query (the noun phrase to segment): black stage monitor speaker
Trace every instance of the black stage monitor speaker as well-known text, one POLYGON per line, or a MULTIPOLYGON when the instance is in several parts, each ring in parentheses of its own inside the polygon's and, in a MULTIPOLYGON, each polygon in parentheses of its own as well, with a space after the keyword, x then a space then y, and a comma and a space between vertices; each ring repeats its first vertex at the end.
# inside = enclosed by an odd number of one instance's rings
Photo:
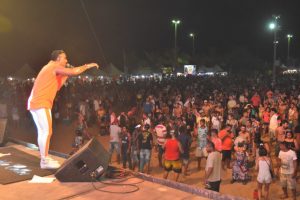
POLYGON ((5 140, 5 136, 7 121, 8 120, 4 118, 0 118, 0 146, 3 146, 4 145, 6 141, 5 140))
POLYGON ((70 158, 65 161, 55 174, 55 176, 59 181, 64 182, 89 182, 93 180, 93 178, 99 178, 107 169, 109 162, 110 156, 108 152, 104 148, 95 138, 93 138, 74 154, 70 158))

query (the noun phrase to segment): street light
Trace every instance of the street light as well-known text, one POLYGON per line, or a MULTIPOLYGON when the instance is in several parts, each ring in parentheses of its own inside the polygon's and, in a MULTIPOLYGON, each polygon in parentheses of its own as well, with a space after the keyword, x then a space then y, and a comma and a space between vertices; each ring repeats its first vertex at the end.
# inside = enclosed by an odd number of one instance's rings
POLYGON ((175 55, 174 53, 175 57, 174 55, 175 59, 175 67, 177 67, 177 27, 181 22, 181 21, 177 19, 173 19, 172 22, 173 23, 175 28, 174 32, 175 32, 174 43, 175 55))
POLYGON ((289 57, 290 53, 290 44, 291 38, 294 36, 290 34, 287 35, 288 40, 288 44, 287 55, 287 63, 288 65, 290 58, 289 60, 290 55, 289 57))
POLYGON ((279 30, 279 26, 277 21, 280 17, 279 15, 277 16, 273 15, 274 20, 273 22, 269 24, 269 28, 274 32, 273 49, 273 70, 272 75, 273 83, 277 82, 276 81, 276 53, 278 41, 277 40, 277 31, 279 30))
POLYGON ((192 54, 194 57, 195 53, 195 34, 194 33, 190 33, 189 35, 192 39, 192 54))
POLYGON ((275 23, 271 23, 270 22, 269 27, 271 30, 275 29, 276 26, 275 23))

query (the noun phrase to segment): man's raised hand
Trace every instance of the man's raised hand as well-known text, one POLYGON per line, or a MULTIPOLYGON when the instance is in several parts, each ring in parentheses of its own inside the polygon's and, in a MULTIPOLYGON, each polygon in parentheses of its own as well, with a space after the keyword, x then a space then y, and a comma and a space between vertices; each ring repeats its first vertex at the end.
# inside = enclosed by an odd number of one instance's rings
POLYGON ((99 66, 97 63, 90 63, 85 65, 89 68, 96 67, 97 67, 98 70, 99 66))

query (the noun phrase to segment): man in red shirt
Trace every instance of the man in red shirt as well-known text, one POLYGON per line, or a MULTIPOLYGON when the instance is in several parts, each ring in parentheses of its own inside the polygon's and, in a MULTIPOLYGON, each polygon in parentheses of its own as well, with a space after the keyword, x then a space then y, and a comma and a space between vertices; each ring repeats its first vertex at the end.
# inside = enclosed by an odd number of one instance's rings
POLYGON ((222 167, 225 171, 225 164, 230 170, 231 152, 233 143, 232 139, 234 138, 234 134, 231 131, 232 126, 229 124, 227 124, 225 128, 218 133, 218 137, 222 140, 222 167))
POLYGON ((165 153, 164 155, 165 159, 164 165, 165 171, 164 175, 163 176, 166 180, 168 176, 170 171, 173 170, 175 174, 175 180, 177 183, 180 174, 182 170, 182 164, 180 158, 180 153, 183 153, 182 147, 179 141, 176 139, 174 130, 171 130, 169 134, 167 134, 167 138, 164 145, 165 153))

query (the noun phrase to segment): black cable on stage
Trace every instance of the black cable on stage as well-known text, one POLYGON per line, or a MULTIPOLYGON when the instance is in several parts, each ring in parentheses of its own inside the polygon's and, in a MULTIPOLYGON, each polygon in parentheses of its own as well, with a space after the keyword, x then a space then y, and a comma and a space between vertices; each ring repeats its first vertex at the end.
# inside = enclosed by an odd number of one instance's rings
MULTIPOLYGON (((116 178, 112 178, 108 180, 110 180, 109 182, 105 181, 100 181, 103 183, 121 183, 134 178, 136 177, 130 177, 124 178, 118 177, 116 178)), ((141 181, 130 183, 131 184, 136 185, 144 182, 144 180, 141 180, 141 181)))
POLYGON ((140 188, 136 185, 145 181, 143 180, 138 182, 130 183, 131 184, 121 183, 134 178, 136 177, 134 177, 130 175, 130 171, 127 171, 115 168, 115 169, 110 171, 115 172, 120 172, 120 175, 118 176, 114 176, 108 180, 112 180, 110 181, 99 181, 92 177, 91 182, 93 188, 76 194, 65 197, 60 199, 61 200, 71 199, 79 196, 85 194, 89 193, 96 190, 97 191, 109 193, 118 194, 126 194, 133 193, 139 190, 140 188), (112 186, 116 186, 121 187, 128 186, 134 188, 133 190, 123 192, 114 192, 107 190, 100 189, 100 187, 95 186, 95 182, 98 182, 104 184, 102 185, 106 185, 103 187, 112 186), (128 177, 128 176, 130 176, 132 177, 128 177), (126 171, 126 175, 125 173, 126 171))
POLYGON ((109 182, 111 183, 96 180, 96 182, 102 183, 103 184, 109 186, 115 186, 122 187, 127 186, 135 188, 135 189, 128 191, 115 192, 107 190, 103 190, 96 187, 94 183, 96 183, 93 181, 91 182, 93 187, 94 187, 95 190, 102 192, 117 194, 124 194, 133 193, 139 190, 140 189, 137 185, 133 184, 129 184, 115 183, 109 182))

